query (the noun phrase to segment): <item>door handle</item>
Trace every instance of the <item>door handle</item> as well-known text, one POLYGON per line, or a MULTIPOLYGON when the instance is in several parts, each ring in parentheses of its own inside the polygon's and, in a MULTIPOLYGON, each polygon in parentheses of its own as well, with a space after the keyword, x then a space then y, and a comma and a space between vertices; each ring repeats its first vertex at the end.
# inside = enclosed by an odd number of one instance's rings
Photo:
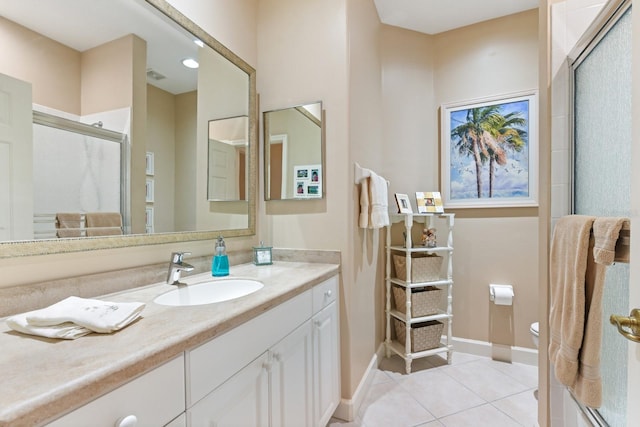
POLYGON ((628 339, 635 342, 640 343, 640 309, 634 308, 631 312, 629 317, 617 315, 610 315, 610 322, 617 327, 619 333, 628 339))

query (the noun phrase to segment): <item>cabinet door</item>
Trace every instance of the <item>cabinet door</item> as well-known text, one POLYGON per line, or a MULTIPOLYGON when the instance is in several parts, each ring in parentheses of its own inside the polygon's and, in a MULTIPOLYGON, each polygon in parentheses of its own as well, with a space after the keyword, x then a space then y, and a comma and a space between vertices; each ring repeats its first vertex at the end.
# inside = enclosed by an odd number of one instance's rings
POLYGON ((48 427, 111 427, 118 425, 118 421, 126 417, 135 417, 139 426, 163 426, 170 422, 180 414, 184 412, 185 399, 184 358, 182 355, 177 358, 129 382, 49 424, 48 427))
POLYGON ((273 347, 271 351, 272 423, 272 427, 309 427, 313 426, 312 373, 312 333, 311 322, 307 321, 273 347))
POLYGON ((339 330, 337 304, 334 302, 313 317, 314 368, 314 415, 315 425, 319 427, 325 427, 340 402, 340 376, 339 353, 339 330))
POLYGON ((237 373, 187 411, 190 427, 244 427, 248 426, 265 427, 269 426, 268 373, 267 369, 268 356, 266 352, 237 373))

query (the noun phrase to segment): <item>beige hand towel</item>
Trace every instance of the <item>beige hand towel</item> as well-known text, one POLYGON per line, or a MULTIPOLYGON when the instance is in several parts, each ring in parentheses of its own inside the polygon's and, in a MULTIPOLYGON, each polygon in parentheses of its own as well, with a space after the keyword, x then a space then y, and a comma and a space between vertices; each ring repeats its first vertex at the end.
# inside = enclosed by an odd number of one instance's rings
POLYGON ((612 264, 615 256, 615 245, 626 218, 596 218, 593 224, 593 238, 590 243, 589 253, 594 255, 588 257, 585 294, 585 323, 584 336, 580 353, 578 374, 574 384, 570 387, 576 399, 588 407, 597 408, 602 405, 602 382, 600 370, 600 354, 603 328, 602 321, 602 302, 604 291, 605 274, 607 265, 612 264))
POLYGON ((122 235, 122 229, 119 227, 92 227, 86 229, 86 236, 91 237, 99 236, 103 236, 122 235))
POLYGON ((359 226, 361 228, 368 228, 370 224, 370 217, 371 213, 370 204, 370 178, 363 178, 360 183, 360 203, 359 226))
POLYGON ((30 312, 26 317, 28 324, 36 327, 60 325, 69 322, 99 333, 109 333, 121 329, 139 318, 146 304, 137 302, 125 303, 120 303, 91 299, 86 299, 72 296, 46 308, 30 312))
POLYGON ((93 213, 85 213, 86 226, 87 228, 98 227, 122 227, 122 218, 120 213, 116 212, 97 212, 93 213))
POLYGON ((81 213, 56 213, 56 228, 81 228, 81 213))
POLYGON ((563 384, 570 387, 574 384, 578 371, 578 355, 582 344, 585 320, 585 282, 587 266, 587 260, 591 255, 589 251, 589 239, 594 217, 577 215, 561 217, 555 227, 551 243, 550 264, 550 301, 551 305, 549 319, 550 334, 549 355, 550 361, 554 365, 556 378, 563 384))
POLYGON ((595 245, 593 252, 595 260, 598 264, 610 265, 613 263, 615 256, 615 249, 619 234, 625 222, 629 221, 628 218, 614 217, 595 219, 593 226, 595 245))
POLYGON ((56 234, 58 238, 64 238, 81 237, 82 235, 82 229, 80 228, 59 228, 61 229, 57 229, 56 234))

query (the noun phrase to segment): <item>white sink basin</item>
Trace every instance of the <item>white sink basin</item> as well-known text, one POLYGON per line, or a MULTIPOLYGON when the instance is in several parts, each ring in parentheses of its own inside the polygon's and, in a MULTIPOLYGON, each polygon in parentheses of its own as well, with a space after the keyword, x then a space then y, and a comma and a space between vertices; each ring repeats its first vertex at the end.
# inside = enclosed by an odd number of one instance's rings
POLYGON ((181 286, 173 290, 163 294, 155 298, 154 302, 161 305, 172 306, 186 306, 201 305, 227 301, 248 295, 257 291, 264 286, 261 282, 249 279, 231 278, 227 279, 216 279, 192 285, 181 286))

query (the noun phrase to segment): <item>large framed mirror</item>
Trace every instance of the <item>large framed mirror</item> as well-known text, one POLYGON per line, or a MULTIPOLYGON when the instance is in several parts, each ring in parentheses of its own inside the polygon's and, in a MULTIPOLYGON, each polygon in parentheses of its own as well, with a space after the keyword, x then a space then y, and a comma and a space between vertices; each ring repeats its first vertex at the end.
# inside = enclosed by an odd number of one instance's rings
POLYGON ((22 0, 0 2, 0 162, 0 257, 35 255, 207 239, 255 234, 257 167, 257 111, 255 70, 249 65, 163 0, 57 1, 22 0), (224 198, 210 197, 210 165, 221 161, 210 154, 211 124, 242 117, 234 123, 243 141, 236 141, 235 174, 241 182, 236 193, 224 198), (106 213, 118 216, 120 231, 117 236, 99 237, 86 233, 87 217, 106 213), (80 215, 79 235, 60 233, 60 218, 69 213, 80 215), (15 129, 1 118, 12 117, 15 129))
POLYGON ((320 199, 324 197, 325 180, 324 149, 324 112, 321 101, 282 109, 263 112, 264 134, 264 154, 265 200, 301 200, 320 199))

